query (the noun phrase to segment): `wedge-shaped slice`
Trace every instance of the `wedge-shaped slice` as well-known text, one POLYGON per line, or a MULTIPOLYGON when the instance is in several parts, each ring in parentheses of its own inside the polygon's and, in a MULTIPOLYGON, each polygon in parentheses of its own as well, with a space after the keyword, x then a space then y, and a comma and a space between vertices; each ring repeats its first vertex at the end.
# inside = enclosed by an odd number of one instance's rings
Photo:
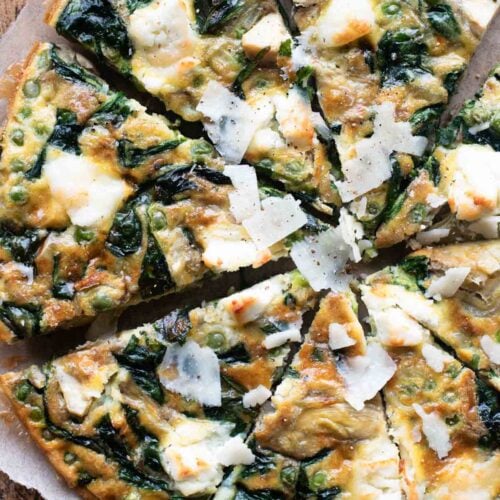
MULTIPOLYGON (((426 163, 425 167, 434 179, 434 185, 426 196, 435 205, 422 222, 429 224, 435 217, 435 223, 430 229, 416 235, 416 243, 424 245, 438 241, 454 240, 458 237, 470 239, 494 239, 499 237, 498 227, 500 220, 500 129, 499 125, 500 113, 500 67, 496 67, 490 74, 479 93, 471 100, 467 101, 458 115, 438 134, 438 145, 426 163)), ((420 209, 408 199, 404 202, 402 211, 420 209)), ((394 222, 386 226, 386 231, 394 231, 399 217, 395 217, 394 222)), ((416 180, 409 187, 410 191, 420 181, 416 180)))
POLYGON ((392 433, 399 447, 405 492, 408 498, 438 498, 443 499, 464 498, 476 498, 495 499, 500 492, 498 473, 500 458, 497 421, 500 414, 498 393, 437 344, 427 328, 435 321, 445 326, 451 321, 462 321, 462 325, 466 324, 456 300, 453 310, 454 317, 433 312, 447 305, 442 303, 435 307, 420 294, 410 290, 417 288, 415 277, 408 272, 412 265, 422 261, 417 257, 411 257, 400 266, 370 277, 362 289, 364 301, 368 309, 374 340, 387 351, 397 367, 395 374, 384 388, 384 396, 392 433), (407 284, 407 290, 401 286, 402 281, 407 284))
POLYGON ((427 137, 433 132, 449 95, 468 63, 489 21, 496 11, 497 5, 494 1, 468 2, 449 1, 418 3, 357 0, 353 3, 346 0, 328 0, 320 2, 304 2, 297 0, 295 18, 301 32, 294 49, 292 70, 308 68, 315 73, 320 105, 335 134, 335 140, 342 166, 342 174, 336 182, 341 198, 364 223, 366 231, 372 233, 378 247, 387 247, 403 240, 416 232, 433 208, 426 198, 434 189, 432 174, 422 162, 427 137))
MULTIPOLYGON (((222 173, 223 164, 206 141, 186 139, 161 116, 148 114, 138 103, 110 90, 105 82, 50 45, 44 44, 34 49, 19 78, 19 89, 13 99, 2 143, 0 203, 0 339, 7 342, 90 320, 99 312, 183 288, 207 275, 236 270, 249 265, 256 267, 286 254, 292 243, 302 236, 296 230, 307 222, 306 233, 317 224, 306 217, 294 200, 277 191, 260 190, 273 210, 275 225, 267 245, 256 246, 244 226, 232 214, 231 195, 235 193, 230 178, 222 173)), ((258 187, 255 181, 255 202, 260 205, 258 187)))
POLYGON ((81 43, 126 76, 132 79, 149 92, 163 100, 169 108, 188 120, 198 120, 202 115, 196 108, 209 82, 216 81, 229 88, 247 64, 247 58, 260 60, 263 65, 276 64, 281 43, 290 37, 273 0, 236 0, 217 2, 209 0, 148 0, 141 2, 122 2, 115 0, 55 0, 47 13, 46 21, 57 29, 59 33, 81 43))
POLYGON ((360 393, 364 388, 347 386, 353 379, 344 369, 344 365, 355 359, 358 366, 370 360, 371 346, 366 346, 362 329, 357 319, 355 299, 348 294, 330 294, 323 300, 304 343, 299 350, 272 398, 272 407, 263 409, 251 441, 257 461, 247 466, 238 466, 221 488, 216 498, 394 498, 401 498, 398 451, 388 436, 381 398, 377 393, 383 384, 374 390, 363 407, 357 410, 348 402, 349 394, 360 393))
POLYGON ((268 390, 281 375, 290 346, 287 342, 269 350, 263 343, 278 332, 297 330, 299 340, 303 314, 315 303, 315 295, 297 271, 272 278, 246 290, 194 309, 175 311, 155 323, 122 333, 110 340, 89 344, 38 369, 33 367, 23 372, 2 375, 1 383, 17 414, 62 477, 85 498, 170 498, 174 495, 191 496, 213 493, 223 476, 223 466, 253 462, 254 458, 243 442, 255 417, 258 402, 247 396, 260 386, 268 390))
POLYGON ((500 243, 496 241, 465 244, 424 249, 410 255, 400 265, 390 267, 370 277, 368 281, 370 288, 365 290, 365 301, 371 310, 371 316, 377 326, 379 340, 387 339, 388 344, 410 345, 414 342, 418 343, 428 330, 453 349, 459 359, 477 371, 498 390, 500 389, 499 352, 500 344, 498 334, 500 327, 500 315, 498 309, 498 277, 500 270, 500 243))

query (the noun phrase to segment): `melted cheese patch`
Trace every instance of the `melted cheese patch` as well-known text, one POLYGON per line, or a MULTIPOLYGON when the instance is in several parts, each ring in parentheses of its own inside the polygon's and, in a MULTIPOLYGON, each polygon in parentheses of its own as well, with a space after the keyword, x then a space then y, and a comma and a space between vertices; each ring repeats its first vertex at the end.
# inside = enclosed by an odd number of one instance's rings
POLYGON ((375 15, 373 11, 369 0, 330 0, 320 16, 316 25, 309 29, 308 32, 312 43, 324 48, 342 46, 370 33, 375 28, 375 15))
POLYGON ((90 226, 106 230, 111 224, 115 213, 132 191, 129 185, 114 172, 109 171, 83 157, 53 149, 48 152, 46 161, 44 165, 42 178, 48 183, 52 196, 66 211, 73 224, 80 226, 90 226))

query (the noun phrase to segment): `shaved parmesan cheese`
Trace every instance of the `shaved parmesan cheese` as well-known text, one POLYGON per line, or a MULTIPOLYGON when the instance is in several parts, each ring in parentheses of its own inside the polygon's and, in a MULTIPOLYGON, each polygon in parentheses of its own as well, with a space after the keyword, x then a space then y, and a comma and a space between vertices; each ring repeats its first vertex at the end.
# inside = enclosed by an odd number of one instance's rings
POLYGON ((492 363, 500 365, 500 343, 496 342, 490 337, 483 335, 480 340, 480 344, 482 348, 492 363))
POLYGON ((302 151, 306 151, 311 149, 315 135, 311 105, 309 101, 302 92, 296 87, 289 88, 288 95, 275 95, 274 102, 276 110, 276 118, 278 122, 280 132, 289 144, 302 151))
POLYGON ((93 226, 106 230, 111 223, 115 213, 120 207, 126 197, 131 194, 132 190, 124 180, 116 173, 92 162, 86 158, 51 148, 47 155, 47 159, 43 167, 43 177, 48 183, 52 197, 60 204, 67 213, 73 224, 80 226, 93 226))
POLYGON ((166 352, 158 370, 160 380, 165 388, 207 406, 221 406, 221 387, 219 361, 214 351, 208 347, 202 347, 189 339, 184 345, 173 344, 168 346, 166 352))
POLYGON ((470 271, 470 267, 455 267, 447 270, 443 276, 432 281, 425 293, 425 297, 431 297, 437 300, 441 300, 442 297, 452 297, 458 290, 466 278, 470 271))
POLYGON ((233 234, 229 227, 227 230, 227 238, 219 237, 212 237, 205 241, 205 249, 202 256, 204 264, 210 269, 218 271, 235 271, 241 268, 256 264, 260 261, 260 253, 253 242, 245 240, 233 234))
POLYGON ((364 233, 362 224, 355 219, 345 208, 340 209, 339 226, 344 241, 351 249, 351 260, 358 263, 361 259, 361 252, 356 242, 363 237, 364 233))
POLYGON ((331 228, 316 235, 295 243, 292 247, 290 255, 300 272, 308 281, 310 285, 315 291, 319 291, 323 289, 331 289, 335 291, 342 291, 347 288, 350 278, 344 271, 345 265, 350 257, 351 251, 343 239, 340 230, 338 228, 331 228))
POLYGON ((308 46, 308 39, 307 35, 300 35, 295 39, 295 43, 292 49, 292 62, 291 69, 296 73, 300 68, 305 67, 311 64, 312 60, 309 47, 308 46))
POLYGON ((55 377, 59 384, 60 389, 64 398, 68 411, 74 415, 82 417, 86 414, 92 401, 100 397, 104 389, 104 386, 111 376, 116 370, 116 368, 105 365, 101 367, 95 366, 96 370, 83 382, 67 372, 63 365, 55 364, 55 377))
POLYGON ((253 58, 262 50, 266 48, 269 50, 263 56, 262 60, 265 62, 272 62, 276 60, 281 43, 291 37, 286 28, 281 15, 277 13, 271 13, 262 18, 248 31, 244 34, 241 41, 244 52, 248 57, 253 58))
POLYGON ((422 326, 400 309, 396 307, 392 307, 378 312, 371 313, 377 332, 377 336, 382 344, 393 347, 410 346, 414 346, 420 344, 423 340, 426 331, 422 326))
POLYGON ((345 381, 346 387, 346 392, 345 399, 353 408, 359 411, 363 409, 365 401, 372 400, 391 378, 396 370, 396 365, 389 355, 379 344, 372 343, 367 345, 366 355, 347 358, 344 363, 339 365, 339 370, 345 381))
POLYGON ((274 333, 267 335, 265 339, 261 344, 267 349, 272 349, 282 345, 288 342, 301 342, 301 334, 299 328, 292 328, 287 330, 274 333))
POLYGON ((254 109, 247 103, 235 95, 221 84, 212 80, 208 84, 202 97, 197 107, 197 111, 201 112, 208 120, 204 121, 205 129, 219 152, 228 163, 240 163, 256 131, 263 125, 264 117, 258 110, 254 109))
POLYGON ((478 124, 471 127, 468 130, 471 135, 476 135, 476 134, 489 128, 490 126, 490 122, 485 122, 478 124))
POLYGON ((418 416, 422 419, 422 429, 430 448, 435 451, 440 459, 445 458, 448 454, 452 447, 450 440, 449 429, 445 422, 440 417, 436 412, 434 412, 427 414, 419 404, 412 404, 413 407, 418 416))
POLYGON ((462 0, 461 7, 469 21, 482 31, 486 29, 489 23, 493 17, 497 9, 497 3, 486 0, 462 0))
POLYGON ((427 138, 412 135, 412 128, 409 122, 395 122, 395 107, 393 103, 386 102, 373 108, 376 114, 374 121, 374 131, 372 136, 361 140, 355 144, 356 157, 343 162, 344 181, 337 181, 337 185, 342 201, 348 202, 379 186, 391 176, 392 169, 390 159, 391 153, 395 151, 419 156, 423 154, 427 143, 427 138))
POLYGON ((278 279, 272 279, 256 284, 250 288, 223 299, 220 302, 234 317, 238 323, 245 324, 256 320, 262 316, 267 308, 271 306, 274 300, 282 295, 282 288, 278 279))
POLYGON ((243 395, 243 406, 246 408, 252 407, 263 404, 267 400, 271 397, 272 394, 271 391, 264 386, 260 384, 259 386, 249 391, 243 395))
POLYGON ((477 234, 479 234, 485 238, 491 239, 495 239, 499 237, 500 215, 493 215, 484 217, 469 225, 469 229, 477 234))
POLYGON ((446 362, 454 361, 450 355, 438 348, 430 344, 425 343, 422 349, 422 354, 425 358, 426 362, 435 372, 440 373, 443 371, 446 362))
POLYGON ((230 206, 231 212, 237 221, 239 222, 253 215, 256 211, 260 210, 260 200, 256 173, 253 167, 246 165, 227 165, 224 170, 224 174, 230 178, 232 183, 235 188, 234 192, 229 193, 230 206))
POLYGON ((370 33, 375 26, 375 15, 373 11, 369 0, 330 0, 327 6, 322 12, 316 25, 308 29, 312 42, 324 48, 342 46, 370 33))
POLYGON ((225 466, 237 465, 241 464, 248 465, 252 464, 255 460, 255 456, 248 446, 245 444, 240 436, 235 436, 228 440, 218 451, 218 458, 221 464, 225 466))
POLYGON ((231 431, 235 428, 233 424, 190 418, 181 415, 168 421, 172 428, 160 435, 160 458, 162 466, 175 483, 175 487, 185 496, 195 495, 201 493, 212 493, 223 478, 223 470, 218 456, 219 452, 231 439, 231 431))
POLYGON ((331 323, 329 326, 329 347, 333 350, 341 349, 356 344, 356 341, 349 336, 346 326, 338 323, 331 323))
POLYGON ((436 229, 431 229, 427 231, 421 232, 416 235, 416 240, 422 245, 429 245, 435 243, 448 236, 451 230, 447 228, 434 228, 436 229))
POLYGON ((447 200, 446 197, 433 193, 431 193, 427 195, 426 199, 426 203, 432 208, 438 208, 445 204, 447 200))
POLYGON ((262 200, 262 210, 256 213, 243 221, 243 225, 249 234, 258 249, 262 249, 267 248, 280 241, 299 229, 307 223, 307 218, 304 212, 300 208, 300 201, 296 200, 290 194, 282 198, 276 197, 269 197, 262 200))
POLYGON ((445 162, 453 171, 448 193, 448 202, 452 211, 456 213, 457 219, 472 221, 482 216, 491 214, 498 209, 498 202, 500 195, 500 176, 498 176, 498 166, 500 162, 500 152, 495 151, 489 146, 473 144, 461 144, 446 157, 445 162))

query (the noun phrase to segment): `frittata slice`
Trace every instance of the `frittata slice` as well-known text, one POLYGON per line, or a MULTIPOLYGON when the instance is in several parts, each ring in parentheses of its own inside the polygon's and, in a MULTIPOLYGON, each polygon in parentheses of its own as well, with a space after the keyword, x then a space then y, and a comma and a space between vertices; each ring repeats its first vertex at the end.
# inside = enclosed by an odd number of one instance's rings
MULTIPOLYGON (((62 52, 50 44, 41 44, 34 49, 19 76, 18 90, 10 104, 9 116, 3 137, 0 164, 0 340, 8 342, 89 321, 100 312, 181 289, 205 277, 250 266, 256 267, 287 254, 292 243, 306 234, 327 227, 305 215, 292 197, 276 190, 260 189, 260 195, 281 227, 274 227, 272 242, 257 247, 246 228, 233 213, 235 190, 222 162, 208 142, 185 138, 161 116, 147 113, 139 103, 111 90, 105 82, 76 62, 74 54, 62 52)), ((254 182, 255 202, 259 206, 259 187, 254 182)))
POLYGON ((340 0, 308 1, 296 0, 294 17, 301 33, 295 43, 292 58, 292 69, 303 71, 308 68, 315 76, 318 97, 323 113, 333 132, 341 166, 335 184, 342 200, 362 222, 378 247, 387 247, 404 240, 419 230, 436 208, 432 195, 438 182, 434 165, 424 162, 427 139, 432 136, 448 98, 468 63, 497 7, 494 1, 465 1, 413 2, 358 0, 340 0))
MULTIPOLYGON (((263 409, 250 443, 256 457, 254 464, 237 466, 216 494, 216 500, 252 498, 288 498, 315 499, 338 498, 375 499, 381 498, 400 499, 402 495, 399 473, 398 450, 389 437, 381 398, 376 387, 372 393, 361 395, 364 390, 360 385, 370 383, 358 380, 357 384, 344 368, 351 363, 358 366, 375 362, 374 352, 371 346, 367 346, 361 326, 357 318, 357 305, 351 293, 330 293, 322 302, 304 342, 297 353, 272 398, 272 406, 263 409), (360 404, 359 397, 367 401, 360 404)), ((383 363, 377 367, 378 373, 364 373, 366 377, 376 378, 385 368, 383 363)))
POLYGON ((498 280, 500 269, 500 242, 498 241, 470 243, 423 249, 410 255, 400 265, 388 267, 368 279, 370 297, 377 295, 372 305, 372 316, 376 309, 379 323, 378 334, 404 344, 415 341, 418 345, 422 332, 429 331, 453 350, 461 361, 480 373, 491 385, 500 391, 500 340, 497 334, 500 330, 499 293, 498 280))
POLYGON ((256 416, 257 406, 267 398, 266 393, 281 376, 290 347, 289 341, 299 341, 303 314, 315 304, 316 295, 298 272, 275 276, 250 288, 191 310, 177 310, 155 323, 122 333, 108 340, 82 346, 74 352, 46 364, 40 369, 34 366, 22 372, 3 375, 0 381, 17 414, 62 477, 85 498, 173 498, 210 495, 222 480, 225 466, 254 462, 253 455, 243 442, 256 416))
MULTIPOLYGON (((362 288, 363 300, 367 307, 372 328, 373 341, 383 347, 397 366, 395 373, 383 390, 391 431, 400 450, 401 467, 406 495, 409 499, 432 498, 440 499, 475 498, 495 499, 500 493, 500 481, 498 474, 500 459, 498 424, 500 409, 498 393, 446 351, 435 341, 431 333, 437 334, 452 321, 464 328, 470 317, 464 318, 463 312, 466 305, 457 298, 452 302, 432 303, 417 290, 421 279, 426 283, 425 272, 413 272, 426 266, 423 255, 409 258, 399 266, 369 277, 362 288), (452 316, 447 307, 454 305, 452 316)), ((462 249, 454 255, 463 262, 466 250, 462 249)))

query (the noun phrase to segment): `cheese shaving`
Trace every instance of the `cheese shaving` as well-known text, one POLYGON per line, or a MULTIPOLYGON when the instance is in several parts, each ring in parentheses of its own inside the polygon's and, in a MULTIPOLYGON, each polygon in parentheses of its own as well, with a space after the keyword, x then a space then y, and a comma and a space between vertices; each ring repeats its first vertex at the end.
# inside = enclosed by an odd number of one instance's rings
POLYGON ((500 343, 496 342, 491 338, 485 335, 483 335, 480 340, 480 344, 482 348, 492 363, 500 365, 500 343))
POLYGON ((247 165, 227 165, 224 170, 224 174, 230 178, 232 183, 236 190, 230 193, 229 192, 230 208, 231 212, 237 221, 240 222, 251 216, 260 209, 260 200, 256 173, 254 168, 247 165))
POLYGON ((342 324, 336 323, 331 323, 329 326, 329 346, 332 350, 336 350, 351 346, 356 344, 356 341, 349 336, 346 326, 342 324))
POLYGON ((261 344, 267 349, 272 349, 280 346, 288 342, 301 342, 301 334, 299 328, 290 328, 290 329, 274 333, 267 335, 265 339, 261 344))
POLYGON ((438 348, 430 344, 425 343, 422 349, 422 354, 425 358, 426 362, 435 372, 440 373, 443 371, 446 362, 454 361, 450 355, 438 348))
POLYGON ((431 297, 437 300, 441 300, 441 298, 445 298, 452 297, 458 290, 466 278, 470 271, 470 267, 455 267, 447 270, 443 276, 432 281, 425 293, 425 297, 431 297))
POLYGON ((430 448, 434 450, 440 459, 445 458, 453 447, 450 441, 449 429, 446 424, 436 412, 426 413, 421 406, 417 404, 412 405, 417 414, 422 420, 422 430, 428 442, 430 448))
POLYGON ((248 408, 263 404, 266 401, 270 398, 272 394, 270 390, 263 385, 259 385, 259 386, 249 391, 243 395, 243 407, 248 408))

